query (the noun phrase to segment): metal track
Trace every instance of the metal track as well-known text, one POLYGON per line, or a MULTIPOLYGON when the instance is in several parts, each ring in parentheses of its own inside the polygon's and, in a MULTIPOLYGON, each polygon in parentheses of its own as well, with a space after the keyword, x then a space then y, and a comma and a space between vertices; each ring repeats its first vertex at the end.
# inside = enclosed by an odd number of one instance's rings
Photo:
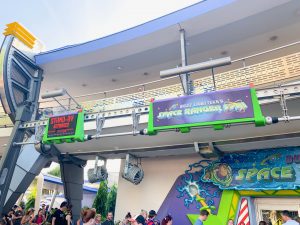
MULTIPOLYGON (((300 84, 289 84, 291 85, 286 85, 279 87, 262 89, 257 91, 257 95, 261 105, 269 103, 278 102, 282 93, 286 96, 286 99, 292 99, 300 97, 300 84)), ((125 117, 131 116, 133 112, 143 114, 148 114, 149 110, 149 105, 133 108, 127 108, 118 110, 96 113, 89 113, 85 115, 85 122, 95 121, 98 115, 105 118, 105 119, 125 117)), ((37 126, 46 126, 48 119, 43 119, 45 120, 34 121, 23 123, 19 128, 33 128, 37 126)))

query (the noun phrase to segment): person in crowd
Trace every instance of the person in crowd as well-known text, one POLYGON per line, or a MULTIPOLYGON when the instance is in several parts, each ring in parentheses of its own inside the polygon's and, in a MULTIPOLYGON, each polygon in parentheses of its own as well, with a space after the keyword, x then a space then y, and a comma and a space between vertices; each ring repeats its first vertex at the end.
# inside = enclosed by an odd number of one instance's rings
POLYGON ((113 218, 113 213, 112 212, 108 212, 106 220, 102 225, 114 225, 113 218))
POLYGON ((36 224, 40 225, 44 223, 46 220, 44 213, 44 209, 42 208, 40 209, 39 209, 38 213, 34 218, 33 223, 36 224))
POLYGON ((135 218, 132 218, 127 221, 129 221, 131 225, 145 225, 146 223, 146 221, 143 215, 137 215, 139 216, 135 216, 135 218))
POLYGON ((4 219, 0 219, 0 225, 7 225, 6 221, 4 219))
POLYGON ((101 214, 96 214, 95 219, 95 225, 101 225, 101 222, 102 218, 101 214))
POLYGON ((154 225, 154 221, 156 216, 157 216, 156 212, 154 210, 150 210, 149 213, 148 220, 147 221, 147 225, 154 225))
POLYGON ((21 225, 31 225, 34 218, 34 209, 31 208, 31 210, 30 208, 22 218, 21 221, 21 225))
POLYGON ((13 220, 13 224, 16 225, 21 225, 21 221, 24 214, 23 211, 22 207, 18 206, 13 216, 12 215, 13 220))
POLYGON ((266 225, 268 224, 264 221, 260 221, 259 224, 260 225, 266 225))
POLYGON ((68 203, 65 201, 61 203, 60 208, 61 209, 56 210, 52 217, 52 225, 66 225, 68 224, 65 213, 67 212, 68 208, 68 203))
POLYGON ((168 215, 162 220, 161 225, 172 225, 172 223, 173 221, 171 216, 169 215, 168 215))
POLYGON ((203 222, 206 221, 209 215, 209 212, 206 210, 201 210, 200 213, 200 215, 198 219, 194 225, 203 225, 203 222))
POLYGON ((299 223, 297 221, 293 220, 290 212, 286 210, 281 213, 282 219, 284 223, 281 225, 299 225, 299 223))
POLYGON ((82 219, 77 221, 77 225, 93 225, 97 224, 95 222, 95 216, 96 214, 94 210, 92 209, 87 209, 82 211, 82 216, 81 214, 82 219))
POLYGON ((160 225, 160 221, 156 219, 154 221, 154 225, 160 225))
POLYGON ((130 225, 131 224, 129 220, 132 219, 131 213, 129 212, 128 212, 125 217, 126 218, 122 221, 121 225, 130 225))
POLYGON ((7 225, 13 225, 13 221, 12 223, 13 219, 14 211, 12 208, 7 215, 5 215, 3 219, 4 219, 7 225))
POLYGON ((142 215, 146 221, 147 217, 148 219, 148 212, 147 211, 142 209, 140 215, 142 215))
POLYGON ((227 225, 234 225, 234 223, 233 219, 229 219, 227 223, 227 225))

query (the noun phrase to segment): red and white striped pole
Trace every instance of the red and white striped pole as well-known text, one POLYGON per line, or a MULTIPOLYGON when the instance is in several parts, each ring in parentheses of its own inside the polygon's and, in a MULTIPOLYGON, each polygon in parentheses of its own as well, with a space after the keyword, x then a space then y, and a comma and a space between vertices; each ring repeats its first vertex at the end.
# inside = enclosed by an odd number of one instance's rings
POLYGON ((249 209, 248 204, 248 200, 246 198, 242 198, 241 201, 238 217, 237 225, 250 225, 249 209))

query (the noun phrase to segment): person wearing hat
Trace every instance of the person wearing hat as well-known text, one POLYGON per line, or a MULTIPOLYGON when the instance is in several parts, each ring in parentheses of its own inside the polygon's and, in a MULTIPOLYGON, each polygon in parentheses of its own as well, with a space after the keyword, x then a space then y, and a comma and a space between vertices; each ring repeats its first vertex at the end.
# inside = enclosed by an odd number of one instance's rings
POLYGON ((157 216, 156 212, 154 210, 150 210, 149 213, 149 217, 147 221, 147 225, 154 225, 154 221, 156 216, 157 216))
POLYGON ((146 225, 145 221, 146 222, 144 217, 141 215, 139 215, 133 218, 129 219, 129 222, 131 222, 131 225, 146 225))

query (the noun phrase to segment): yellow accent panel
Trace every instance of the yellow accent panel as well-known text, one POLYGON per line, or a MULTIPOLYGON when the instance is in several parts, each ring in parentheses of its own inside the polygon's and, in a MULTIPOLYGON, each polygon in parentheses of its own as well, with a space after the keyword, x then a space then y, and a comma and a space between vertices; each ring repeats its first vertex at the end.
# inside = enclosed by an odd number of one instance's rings
POLYGON ((298 191, 294 190, 279 190, 276 194, 276 195, 280 195, 293 196, 300 196, 300 193, 298 192, 299 190, 298 191))
POLYGON ((235 214, 236 210, 235 210, 231 207, 229 214, 229 218, 234 218, 235 216, 235 214))
POLYGON ((272 190, 267 190, 263 191, 263 192, 269 195, 272 195, 276 193, 276 191, 272 190))
POLYGON ((236 206, 237 206, 238 202, 240 198, 238 197, 240 197, 237 192, 233 195, 232 204, 236 206))
POLYGON ((240 195, 245 196, 300 196, 299 190, 280 190, 276 191, 274 190, 260 191, 248 191, 244 190, 246 191, 239 191, 240 195))
POLYGON ((30 48, 33 48, 35 43, 36 39, 28 30, 18 23, 16 22, 12 22, 14 23, 7 24, 7 28, 5 30, 3 34, 6 36, 11 35, 15 36, 17 38, 27 46, 30 48))

